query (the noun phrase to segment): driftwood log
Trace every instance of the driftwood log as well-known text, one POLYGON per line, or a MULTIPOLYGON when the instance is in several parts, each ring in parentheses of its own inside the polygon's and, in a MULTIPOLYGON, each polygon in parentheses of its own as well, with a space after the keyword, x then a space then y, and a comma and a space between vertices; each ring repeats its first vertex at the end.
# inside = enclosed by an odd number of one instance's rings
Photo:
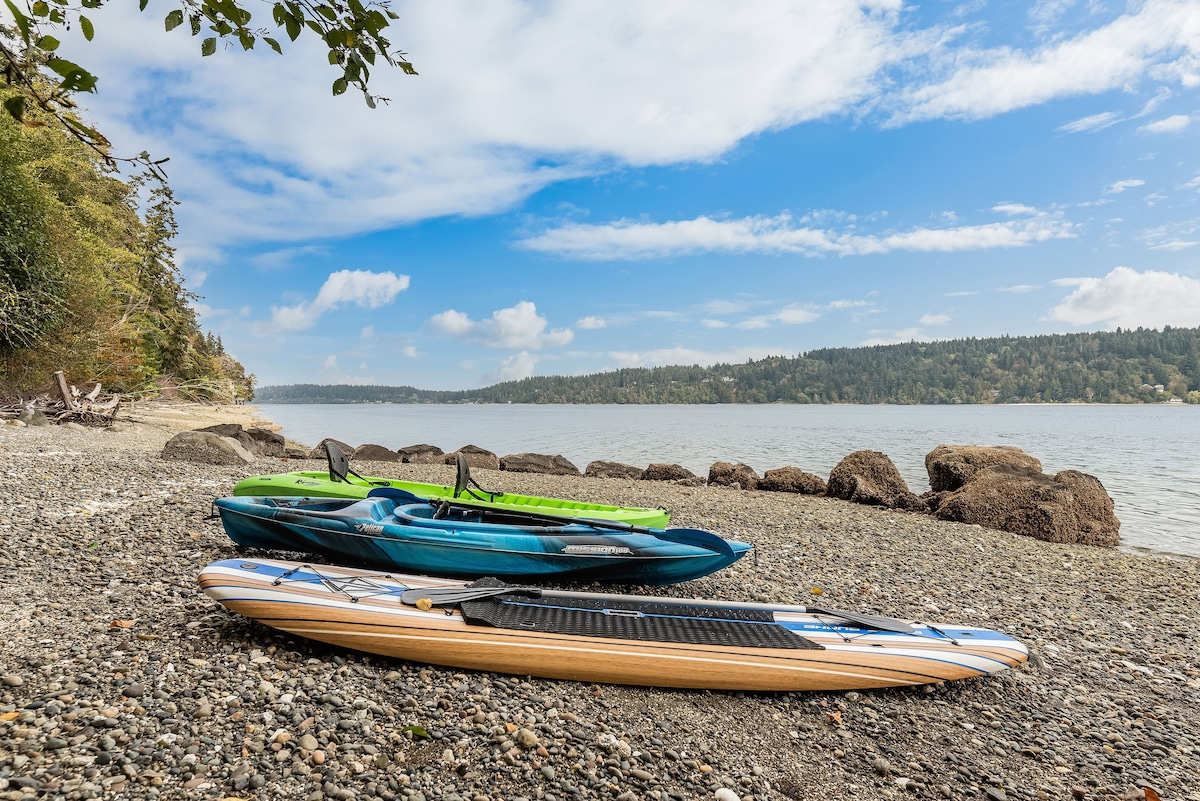
POLYGON ((100 426, 112 425, 120 406, 121 400, 119 395, 101 395, 102 386, 99 382, 86 394, 68 384, 63 371, 54 372, 54 393, 57 397, 48 394, 44 394, 27 399, 0 401, 0 419, 15 419, 28 409, 39 411, 50 421, 56 423, 74 422, 87 425, 100 426))

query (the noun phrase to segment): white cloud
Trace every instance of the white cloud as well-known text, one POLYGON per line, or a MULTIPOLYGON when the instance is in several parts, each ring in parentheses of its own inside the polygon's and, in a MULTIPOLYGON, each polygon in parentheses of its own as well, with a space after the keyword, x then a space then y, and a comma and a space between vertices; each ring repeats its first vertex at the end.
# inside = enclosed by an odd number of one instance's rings
POLYGON ((1174 115, 1140 127, 1137 131, 1151 134, 1170 133, 1175 133, 1183 130, 1190 125, 1191 119, 1188 115, 1174 115))
POLYGON ((1152 73, 1164 80, 1175 80, 1186 86, 1197 80, 1200 39, 1196 33, 1200 18, 1200 6, 1190 0, 1146 0, 1133 12, 1071 37, 1053 36, 1043 45, 1027 52, 1006 46, 988 49, 950 48, 933 61, 934 70, 941 69, 945 76, 902 88, 894 102, 893 124, 940 118, 979 119, 1065 97, 1099 93, 1127 87, 1152 73))
POLYGON ((1145 181, 1141 179, 1129 179, 1115 182, 1107 187, 1104 191, 1104 194, 1119 194, 1129 189, 1138 187, 1144 185, 1145 181))
POLYGON ((1039 211, 1035 208, 1027 205, 1016 203, 1007 202, 997 204, 991 208, 992 211, 1010 216, 1021 216, 1036 215, 1039 211))
POLYGON ((750 217, 734 220, 719 220, 704 216, 693 219, 658 223, 624 220, 598 225, 568 223, 517 243, 525 249, 585 260, 626 260, 656 258, 708 252, 727 253, 798 254, 809 256, 835 255, 840 256, 885 254, 893 251, 947 252, 1023 246, 1052 239, 1074 238, 1073 226, 1058 214, 1037 213, 1033 218, 978 225, 937 229, 921 228, 878 235, 858 234, 854 228, 841 231, 804 226, 785 213, 772 217, 750 217))
POLYGON ((943 325, 947 324, 952 320, 949 314, 927 314, 922 316, 918 321, 919 325, 925 326, 936 325, 943 325))
POLYGON ((872 305, 869 301, 861 300, 843 300, 834 300, 824 305, 827 310, 837 310, 853 308, 860 308, 872 305))
POLYGON ((342 270, 330 274, 311 303, 304 302, 288 307, 273 307, 271 326, 286 331, 298 331, 310 328, 321 315, 343 304, 352 303, 364 309, 375 309, 391 303, 398 294, 408 288, 410 280, 408 275, 397 275, 391 272, 376 273, 367 271, 342 270))
POLYGON ((923 330, 917 327, 912 327, 895 331, 872 330, 868 332, 868 338, 859 344, 864 347, 905 343, 920 340, 929 339, 923 330))
POLYGON ((661 365, 696 365, 706 366, 718 363, 742 363, 752 359, 760 359, 768 356, 794 352, 792 350, 778 347, 771 348, 754 346, 734 348, 726 351, 705 351, 678 346, 671 348, 666 348, 640 352, 622 351, 612 351, 608 355, 619 368, 660 366, 661 365))
POLYGON ((718 299, 703 304, 699 307, 703 312, 716 315, 725 314, 736 314, 747 310, 752 306, 751 302, 742 300, 738 301, 733 301, 725 299, 718 299))
POLYGON ((338 368, 337 356, 335 354, 327 357, 322 364, 322 368, 328 370, 334 370, 338 368))
POLYGON ((775 324, 792 325, 808 323, 819 319, 820 314, 810 308, 798 306, 793 304, 768 314, 756 316, 737 323, 735 327, 742 329, 758 329, 770 327, 775 324))
POLYGON ((373 325, 368 325, 361 329, 360 334, 360 338, 369 340, 374 338, 375 334, 373 325))
POLYGON ((540 358, 526 351, 521 351, 502 360, 496 368, 482 379, 485 384, 520 380, 532 376, 540 358))
POLYGON ((511 307, 494 311, 491 318, 475 321, 464 313, 450 310, 434 315, 428 322, 429 329, 435 333, 471 344, 504 349, 540 349, 550 347, 559 347, 572 341, 574 334, 570 329, 546 330, 549 321, 538 315, 535 304, 528 301, 522 301, 511 307))
POLYGON ((1006 287, 997 288, 997 291, 1001 292, 1017 294, 1025 294, 1040 288, 1039 286, 1027 284, 1019 284, 1006 287))
POLYGON ((1059 280, 1062 286, 1071 281, 1078 287, 1049 312, 1049 319, 1062 321, 1078 327, 1103 323, 1108 327, 1142 327, 1160 328, 1165 325, 1188 327, 1200 326, 1200 280, 1178 274, 1150 270, 1140 273, 1121 265, 1103 277, 1059 280))
POLYGON ((576 321, 575 325, 580 329, 589 330, 604 329, 607 325, 605 318, 594 316, 587 316, 576 321))
POLYGON ((721 320, 705 318, 700 321, 703 327, 711 329, 723 329, 729 327, 729 323, 721 320))

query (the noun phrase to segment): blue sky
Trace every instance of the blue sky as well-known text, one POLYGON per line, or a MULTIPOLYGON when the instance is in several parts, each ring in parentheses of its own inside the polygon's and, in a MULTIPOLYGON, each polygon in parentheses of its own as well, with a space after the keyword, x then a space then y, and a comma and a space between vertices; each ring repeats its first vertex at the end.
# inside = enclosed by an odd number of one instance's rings
POLYGON ((179 256, 189 287, 202 296, 201 319, 263 384, 350 382, 458 389, 532 375, 588 373, 628 366, 728 362, 835 346, 1200 323, 1200 4, 1193 2, 839 2, 431 2, 397 4, 392 39, 407 51, 421 75, 378 70, 373 87, 392 102, 371 112, 357 95, 329 96, 334 75, 316 44, 299 42, 285 53, 226 51, 202 60, 197 39, 161 30, 168 4, 153 0, 146 14, 111 4, 95 14, 96 42, 66 45, 102 78, 87 107, 119 151, 165 156, 180 206, 179 256))

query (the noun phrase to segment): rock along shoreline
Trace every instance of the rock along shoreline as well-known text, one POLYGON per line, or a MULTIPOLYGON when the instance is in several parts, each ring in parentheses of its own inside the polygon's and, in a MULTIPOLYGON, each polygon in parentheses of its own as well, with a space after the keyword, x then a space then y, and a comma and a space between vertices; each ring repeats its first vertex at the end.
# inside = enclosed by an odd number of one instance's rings
MULTIPOLYGON (((124 411, 112 431, 0 426, 5 482, 0 487, 0 602, 7 640, 0 652, 0 799, 463 799, 723 799, 1022 798, 1085 799, 1200 798, 1200 678, 1194 625, 1200 611, 1200 562, 1043 541, 929 517, 809 496, 643 481, 478 470, 480 483, 510 491, 672 509, 674 522, 754 543, 757 555, 709 578, 650 591, 678 596, 835 605, 862 612, 989 626, 1024 640, 1034 654, 1029 664, 992 677, 920 688, 849 693, 710 693, 593 685, 444 669, 362 655, 291 637, 228 613, 201 593, 194 580, 204 564, 240 555, 215 520, 206 519, 212 502, 248 474, 318 468, 308 460, 261 459, 251 467, 218 467, 161 459, 162 444, 174 433, 223 422, 255 423, 254 408, 148 404, 124 411)), ((374 474, 449 483, 454 469, 443 465, 355 462, 374 474)))

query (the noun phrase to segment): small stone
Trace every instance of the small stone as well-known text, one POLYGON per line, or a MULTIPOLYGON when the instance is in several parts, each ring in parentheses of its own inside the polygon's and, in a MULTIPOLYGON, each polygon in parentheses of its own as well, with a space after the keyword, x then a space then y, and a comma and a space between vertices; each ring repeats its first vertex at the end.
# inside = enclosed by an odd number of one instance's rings
POLYGON ((122 689, 122 695, 127 698, 139 698, 143 696, 146 690, 145 686, 139 683, 135 683, 127 686, 122 689))
POLYGON ((324 764, 326 757, 324 750, 313 750, 310 756, 310 760, 315 764, 319 765, 324 764))
POLYGON ((4 685, 11 687, 18 687, 23 686, 24 680, 21 676, 14 674, 6 674, 2 680, 4 685))
POLYGON ((716 790, 714 794, 715 801, 739 801, 739 797, 735 791, 725 787, 721 787, 716 790))
POLYGON ((520 728, 516 734, 516 740, 524 749, 531 749, 537 746, 538 742, 538 738, 535 732, 526 728, 520 728))
POLYGON ((985 793, 986 798, 992 801, 1007 801, 1007 796, 1002 788, 994 787, 987 787, 985 793))
POLYGON ((319 747, 319 742, 316 737, 310 734, 304 734, 299 739, 298 743, 300 748, 306 751, 312 752, 317 750, 319 747))
POLYGON ((877 757, 871 760, 870 765, 875 772, 881 776, 886 776, 891 772, 892 768, 890 762, 886 759, 881 757, 877 757))

